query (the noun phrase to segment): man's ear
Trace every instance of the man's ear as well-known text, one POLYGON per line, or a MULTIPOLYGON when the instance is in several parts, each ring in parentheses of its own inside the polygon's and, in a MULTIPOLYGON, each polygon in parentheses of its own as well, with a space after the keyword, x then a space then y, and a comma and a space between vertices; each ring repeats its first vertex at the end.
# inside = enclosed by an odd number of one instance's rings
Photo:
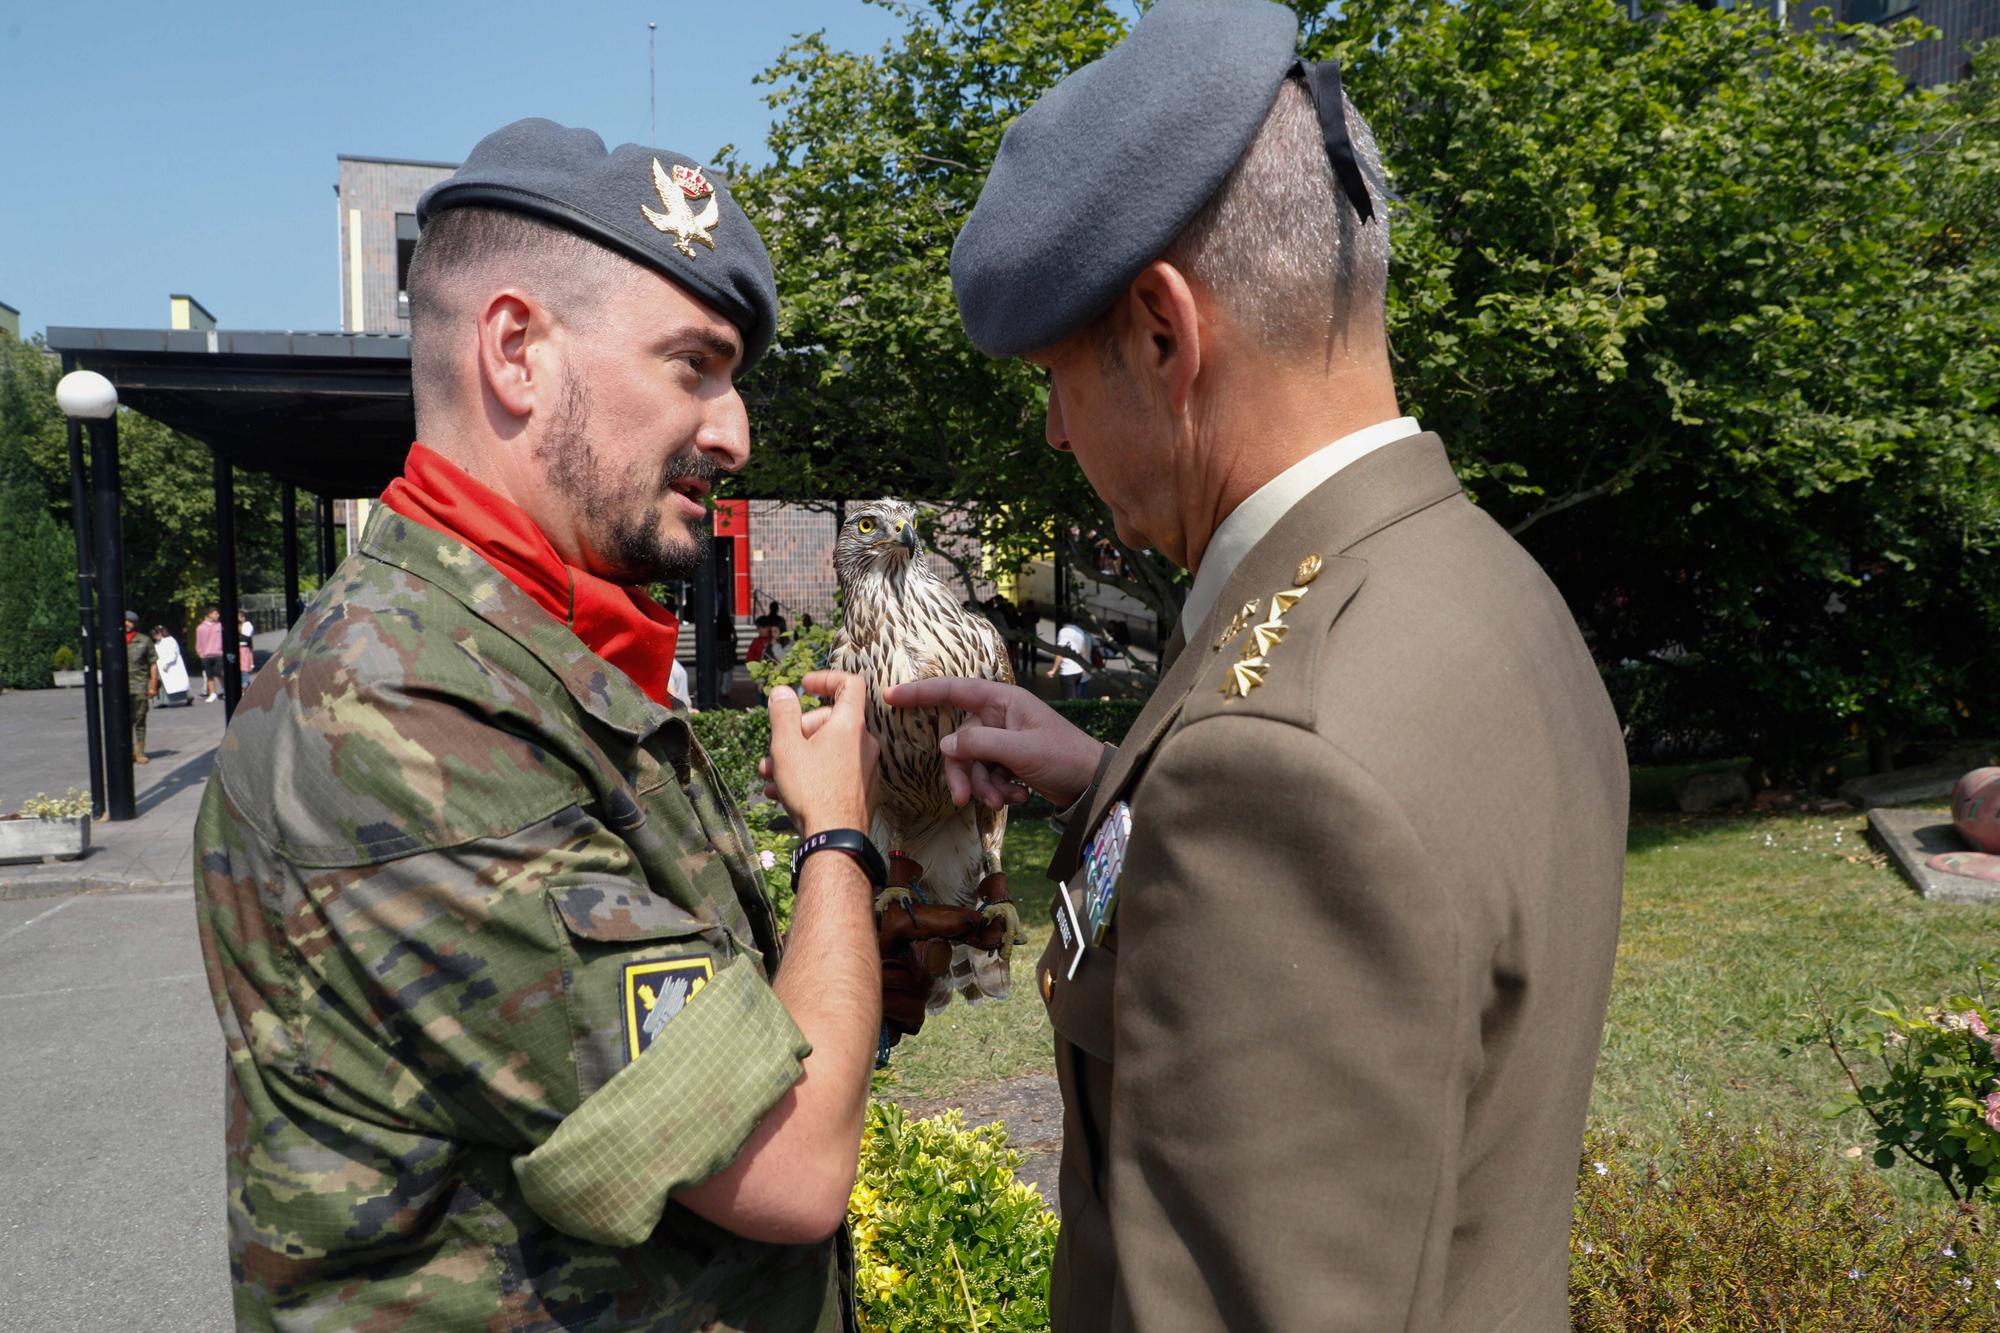
POLYGON ((1128 286, 1126 311, 1133 336, 1127 350, 1138 352, 1137 368, 1153 377, 1173 412, 1186 413, 1203 360, 1201 312, 1189 283, 1180 270, 1166 261, 1153 261, 1128 286))
POLYGON ((511 417, 526 418, 535 406, 536 367, 529 354, 532 345, 547 333, 547 316, 535 302, 512 289, 493 295, 478 314, 476 365, 484 395, 511 417))

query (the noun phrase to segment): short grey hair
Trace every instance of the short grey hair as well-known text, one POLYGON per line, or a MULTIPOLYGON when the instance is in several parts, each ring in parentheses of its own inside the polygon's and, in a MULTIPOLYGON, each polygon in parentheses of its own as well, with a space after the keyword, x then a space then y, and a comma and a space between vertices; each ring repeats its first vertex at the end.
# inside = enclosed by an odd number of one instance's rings
POLYGON ((466 205, 435 215, 424 227, 413 253, 407 280, 410 303, 412 384, 419 436, 425 433, 427 409, 448 405, 465 348, 462 334, 476 311, 468 307, 494 285, 518 285, 539 300, 557 319, 571 325, 592 315, 615 283, 639 270, 635 263, 570 230, 516 211, 466 205))
POLYGON ((1253 140, 1219 188, 1161 257, 1216 296, 1265 348, 1280 355, 1326 354, 1341 340, 1369 347, 1383 339, 1389 255, 1389 193, 1376 142, 1368 123, 1342 94, 1347 128, 1373 207, 1373 220, 1365 224, 1335 182, 1314 106, 1298 78, 1287 78, 1253 140))

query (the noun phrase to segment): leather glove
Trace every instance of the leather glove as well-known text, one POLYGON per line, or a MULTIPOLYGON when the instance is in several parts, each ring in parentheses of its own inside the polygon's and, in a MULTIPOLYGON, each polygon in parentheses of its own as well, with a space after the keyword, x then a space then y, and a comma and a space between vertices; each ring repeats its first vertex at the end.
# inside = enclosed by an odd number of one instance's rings
POLYGON ((949 971, 953 941, 967 941, 986 925, 978 909, 907 902, 891 903, 878 919, 878 947, 881 954, 884 1017, 892 1038, 891 1044, 921 1029, 935 979, 949 971))

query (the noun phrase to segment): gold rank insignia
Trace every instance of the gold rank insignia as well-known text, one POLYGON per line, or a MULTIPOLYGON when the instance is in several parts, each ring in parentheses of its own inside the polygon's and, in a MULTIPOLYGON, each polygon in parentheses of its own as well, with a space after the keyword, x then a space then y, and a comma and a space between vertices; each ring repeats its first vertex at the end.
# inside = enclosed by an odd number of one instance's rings
POLYGON ((1241 632, 1260 608, 1260 600, 1254 598, 1242 605, 1225 627, 1215 645, 1216 650, 1223 648, 1241 632))
POLYGON ((1244 644, 1238 660, 1230 664, 1219 689, 1227 701, 1244 697, 1265 681, 1272 651, 1284 641, 1289 629, 1283 618, 1307 593, 1308 587, 1321 571, 1324 562, 1318 553, 1312 553, 1300 562, 1295 571, 1294 586, 1271 594, 1269 612, 1261 622, 1251 623, 1261 599, 1251 599, 1233 619, 1216 645, 1219 650, 1247 626, 1251 631, 1251 639, 1244 644))
POLYGON ((671 178, 657 157, 652 160, 653 186, 666 211, 662 213, 642 204, 642 212, 656 229, 674 237, 675 248, 689 258, 695 258, 694 241, 713 251, 716 245, 710 233, 719 221, 719 201, 712 186, 698 169, 675 165, 671 178), (697 215, 690 206, 690 200, 708 199, 707 206, 697 215))
POLYGON ((672 1019, 680 1013, 714 976, 715 968, 710 957, 702 956, 628 963, 623 968, 623 993, 627 1062, 636 1060, 672 1019))

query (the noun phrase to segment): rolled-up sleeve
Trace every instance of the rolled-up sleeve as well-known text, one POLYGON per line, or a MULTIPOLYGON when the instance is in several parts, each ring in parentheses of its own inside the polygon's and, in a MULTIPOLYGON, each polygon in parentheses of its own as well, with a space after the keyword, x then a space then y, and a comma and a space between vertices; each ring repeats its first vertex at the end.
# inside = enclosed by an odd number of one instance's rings
POLYGON ((720 970, 641 1054, 571 1112, 538 1148, 513 1160, 516 1177, 530 1206, 552 1225, 569 1234, 608 1245, 640 1244, 655 1229, 669 1197, 710 1177, 733 1160, 760 1120, 799 1078, 810 1047, 781 1001, 747 959, 720 970))

